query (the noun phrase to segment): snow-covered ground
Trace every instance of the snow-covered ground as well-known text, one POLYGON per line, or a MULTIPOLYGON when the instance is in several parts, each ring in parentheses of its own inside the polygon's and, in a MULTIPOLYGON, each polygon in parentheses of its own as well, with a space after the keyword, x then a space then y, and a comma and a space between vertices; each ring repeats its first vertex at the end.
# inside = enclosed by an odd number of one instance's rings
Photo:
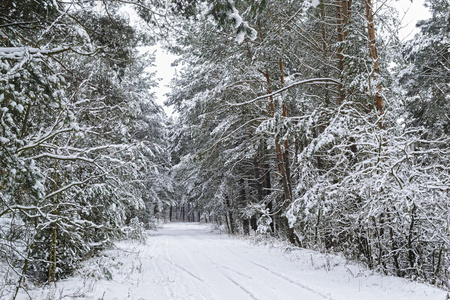
POLYGON ((229 300, 250 299, 286 300, 290 299, 313 300, 333 299, 354 300, 400 300, 404 299, 417 300, 446 300, 447 293, 432 286, 408 281, 400 278, 381 276, 356 265, 348 264, 343 258, 318 253, 306 250, 292 250, 286 251, 285 247, 252 243, 244 239, 211 232, 211 226, 193 223, 171 223, 156 231, 149 231, 146 245, 127 242, 117 242, 117 249, 106 251, 103 257, 94 258, 86 262, 85 267, 73 278, 59 282, 56 287, 28 291, 29 295, 22 293, 18 299, 103 299, 107 300, 122 299, 208 299, 225 299, 229 300))

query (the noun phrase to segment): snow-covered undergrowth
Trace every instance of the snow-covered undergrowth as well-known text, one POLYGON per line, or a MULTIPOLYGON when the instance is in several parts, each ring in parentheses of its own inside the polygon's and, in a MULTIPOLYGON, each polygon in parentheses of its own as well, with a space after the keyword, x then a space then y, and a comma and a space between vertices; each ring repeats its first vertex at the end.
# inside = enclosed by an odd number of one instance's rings
MULTIPOLYGON (((414 300, 446 300, 447 292, 429 285, 390 276, 383 276, 367 269, 361 265, 350 263, 338 255, 323 254, 313 251, 289 247, 286 243, 271 239, 232 237, 211 229, 210 225, 193 223, 170 223, 157 230, 147 231, 147 240, 145 244, 136 242, 126 241, 117 242, 114 248, 103 252, 100 256, 87 259, 72 278, 65 279, 52 286, 39 286, 26 285, 27 291, 21 291, 18 299, 159 299, 306 299, 310 300, 319 299, 346 300, 358 299, 371 300, 407 299, 414 300)), ((0 299, 8 299, 4 293, 0 299)))
POLYGON ((265 247, 275 255, 281 255, 287 260, 294 262, 308 269, 330 273, 330 276, 338 278, 343 282, 343 289, 349 288, 349 286, 360 291, 370 287, 380 287, 380 289, 393 294, 388 298, 378 298, 382 299, 450 299, 446 292, 425 282, 414 281, 394 276, 385 275, 370 269, 364 264, 357 261, 350 261, 339 253, 329 253, 300 248, 292 245, 286 240, 281 240, 275 237, 268 235, 252 235, 245 238, 252 244, 265 247))
MULTIPOLYGON (((140 253, 147 245, 130 240, 125 241, 116 242, 114 248, 104 251, 98 256, 89 258, 83 262, 81 268, 76 271, 74 276, 50 285, 45 284, 41 285, 34 285, 31 281, 26 283, 16 299, 103 299, 102 294, 97 290, 110 286, 114 286, 117 282, 130 284, 130 288, 139 284, 139 274, 142 274, 142 265, 140 253)), ((8 274, 0 284, 4 286, 4 282, 8 277, 8 283, 9 289, 0 294, 0 299, 10 299, 11 295, 14 290, 13 285, 16 282, 14 274, 8 274)), ((127 299, 125 298, 116 298, 119 299, 127 299)))

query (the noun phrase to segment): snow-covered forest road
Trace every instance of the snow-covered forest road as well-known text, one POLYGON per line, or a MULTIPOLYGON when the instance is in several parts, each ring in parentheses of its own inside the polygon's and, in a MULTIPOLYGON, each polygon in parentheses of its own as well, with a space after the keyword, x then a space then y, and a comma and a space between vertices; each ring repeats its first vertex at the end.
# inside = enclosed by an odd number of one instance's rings
MULTIPOLYGON (((151 291, 155 291, 155 299, 305 299, 318 300, 331 298, 324 291, 312 283, 320 278, 314 278, 307 272, 302 272, 284 258, 269 252, 266 248, 253 247, 246 242, 236 239, 229 238, 225 235, 209 234, 208 227, 190 224, 175 224, 166 225, 165 229, 152 234, 149 243, 149 248, 147 268, 151 269, 152 276, 145 280, 151 291), (291 279, 296 270, 303 280, 295 280, 291 279)), ((145 297, 146 293, 138 296, 145 297)))
MULTIPOLYGON (((147 244, 124 242, 117 243, 118 249, 107 251, 103 257, 89 261, 75 278, 59 282, 56 289, 35 291, 29 291, 32 299, 156 299, 160 300, 171 299, 228 299, 268 299, 272 300, 283 299, 320 300, 324 299, 345 300, 360 299, 369 300, 409 299, 446 300, 446 292, 424 284, 409 282, 404 279, 380 276, 355 265, 346 264, 344 259, 334 256, 328 256, 306 250, 297 250, 285 251, 281 244, 269 246, 252 242, 211 231, 211 226, 194 223, 171 223, 156 231, 148 231, 147 244)), ((29 299, 24 293, 22 299, 29 299)))

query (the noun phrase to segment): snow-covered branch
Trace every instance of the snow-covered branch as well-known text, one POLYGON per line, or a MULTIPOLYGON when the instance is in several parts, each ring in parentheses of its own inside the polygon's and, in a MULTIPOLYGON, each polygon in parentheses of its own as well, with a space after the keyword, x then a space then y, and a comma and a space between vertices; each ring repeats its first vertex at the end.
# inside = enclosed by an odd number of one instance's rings
POLYGON ((268 94, 257 97, 251 100, 240 103, 232 103, 228 102, 226 103, 230 106, 237 107, 254 103, 255 102, 266 99, 290 89, 297 86, 302 85, 309 84, 307 85, 318 84, 332 84, 338 86, 340 85, 340 82, 332 78, 313 78, 311 79, 304 80, 296 82, 295 82, 278 90, 268 94))
POLYGON ((24 47, 0 47, 0 58, 18 60, 22 60, 24 57, 32 55, 38 56, 43 55, 47 56, 59 54, 72 50, 72 47, 58 47, 51 49, 42 49, 26 46, 24 47))

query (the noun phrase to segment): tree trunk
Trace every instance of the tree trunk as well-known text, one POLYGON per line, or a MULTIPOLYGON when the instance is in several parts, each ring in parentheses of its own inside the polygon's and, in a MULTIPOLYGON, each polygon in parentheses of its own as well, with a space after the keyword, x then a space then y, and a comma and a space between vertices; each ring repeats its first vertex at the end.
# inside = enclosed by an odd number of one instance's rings
POLYGON ((232 234, 236 233, 235 232, 233 216, 232 212, 232 208, 231 203, 228 196, 225 197, 225 198, 227 210, 227 219, 229 228, 229 232, 232 234))
MULTIPOLYGON (((265 197, 269 195, 271 192, 271 187, 270 170, 268 165, 266 164, 264 168, 264 182, 263 180, 264 195, 265 197)), ((266 208, 269 212, 269 213, 272 217, 272 221, 270 224, 271 230, 274 234, 275 232, 275 228, 273 220, 274 211, 273 210, 273 205, 272 201, 268 201, 270 202, 266 203, 266 208)))
MULTIPOLYGON (((340 72, 340 76, 341 82, 344 74, 345 61, 345 57, 343 51, 342 43, 343 43, 348 34, 346 28, 350 22, 351 10, 352 0, 339 0, 336 6, 337 30, 338 35, 337 36, 338 41, 340 45, 339 45, 337 57, 338 57, 338 67, 340 72)), ((338 88, 338 105, 340 105, 344 100, 346 96, 345 90, 341 83, 338 88)))
MULTIPOLYGON (((286 139, 283 143, 284 151, 282 151, 279 137, 275 136, 275 147, 278 173, 280 173, 282 186, 283 186, 283 209, 289 206, 292 200, 292 194, 291 181, 289 171, 290 164, 289 151, 289 141, 286 139)), ((275 108, 273 95, 268 97, 268 107, 269 105, 268 114, 269 118, 274 118, 275 114, 275 108)), ((266 80, 267 92, 270 96, 272 92, 272 85, 268 69, 264 72, 260 70, 260 73, 263 74, 266 80)), ((284 68, 283 57, 280 57, 278 62, 280 74, 280 82, 283 87, 284 84, 284 68)), ((282 109, 282 113, 283 117, 287 117, 287 108, 284 102, 282 109)), ((260 37, 262 42, 264 39, 262 32, 261 23, 259 22, 260 37)), ((295 239, 293 239, 291 234, 288 234, 288 238, 290 242, 295 243, 295 239)), ((279 216, 286 211, 284 209, 279 211, 279 216)), ((276 226, 271 225, 273 232, 275 232, 276 226)), ((287 224, 287 219, 286 222, 282 221, 281 224, 287 224)), ((273 210, 272 204, 270 202, 271 210, 273 210)), ((275 221, 275 217, 271 219, 275 221)))
POLYGON ((250 220, 250 224, 251 228, 255 231, 257 231, 258 227, 257 226, 257 218, 256 216, 252 216, 250 220))
MULTIPOLYGON (((337 29, 337 37, 339 44, 337 56, 338 58, 338 66, 340 73, 340 81, 342 82, 344 67, 344 59, 342 43, 344 40, 343 20, 342 15, 342 2, 339 2, 336 6, 337 29)), ((343 101, 345 97, 345 94, 343 90, 342 83, 340 83, 338 87, 338 93, 339 91, 338 99, 338 103, 336 104, 340 105, 343 101)))
MULTIPOLYGON (((369 43, 370 54, 372 59, 374 63, 374 67, 373 72, 375 76, 380 74, 376 43, 376 36, 375 32, 374 19, 372 7, 372 0, 365 0, 365 7, 367 23, 369 43)), ((385 128, 384 117, 383 118, 384 112, 384 101, 382 95, 382 89, 381 84, 378 81, 375 94, 375 104, 378 114, 381 118, 378 123, 379 128, 385 128)))
POLYGON ((254 166, 255 182, 257 183, 255 183, 258 196, 258 201, 261 203, 264 197, 263 192, 263 188, 262 177, 260 173, 260 169, 259 165, 258 158, 259 157, 255 156, 254 161, 254 166))
MULTIPOLYGON (((243 208, 245 208, 247 203, 246 196, 246 190, 245 188, 246 184, 244 179, 242 177, 239 181, 240 185, 240 206, 243 208)), ((250 223, 248 217, 249 216, 244 216, 243 223, 243 231, 245 235, 249 235, 250 231, 250 223)))
POLYGON ((250 233, 250 223, 249 219, 244 219, 243 222, 243 229, 244 235, 249 235, 250 233))

